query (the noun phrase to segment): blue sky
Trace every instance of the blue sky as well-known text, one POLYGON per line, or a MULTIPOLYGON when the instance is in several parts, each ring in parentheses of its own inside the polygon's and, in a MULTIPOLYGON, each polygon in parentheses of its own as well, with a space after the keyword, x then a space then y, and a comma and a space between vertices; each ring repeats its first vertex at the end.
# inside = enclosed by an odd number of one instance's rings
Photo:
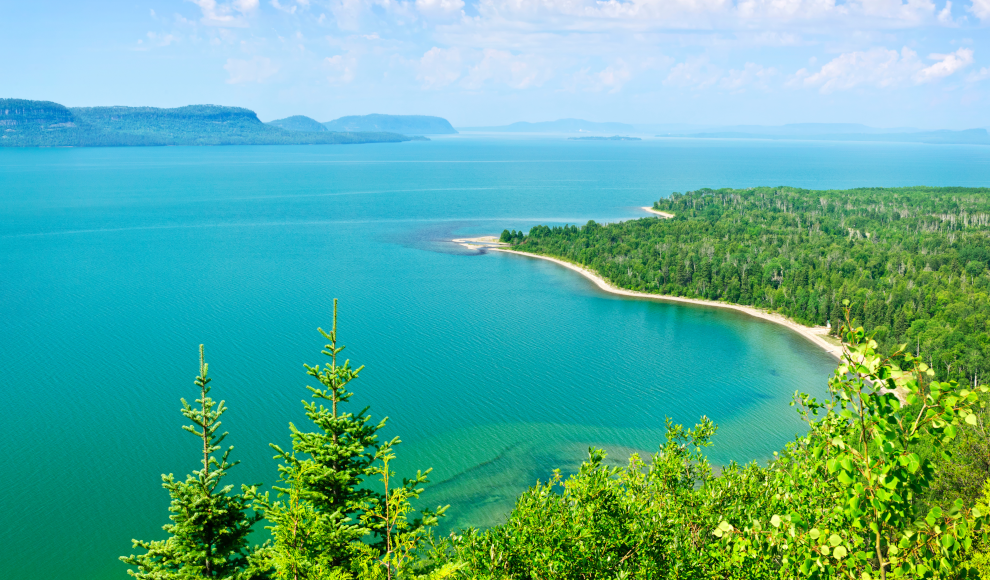
POLYGON ((47 0, 9 1, 2 8, 4 33, 0 38, 0 96, 51 100, 71 106, 110 105, 177 106, 204 102, 249 107, 265 121, 299 113, 324 121, 348 114, 386 113, 440 115, 460 127, 569 117, 638 123, 775 124, 798 122, 857 122, 886 127, 957 128, 990 127, 990 0, 225 0, 72 2, 47 0))

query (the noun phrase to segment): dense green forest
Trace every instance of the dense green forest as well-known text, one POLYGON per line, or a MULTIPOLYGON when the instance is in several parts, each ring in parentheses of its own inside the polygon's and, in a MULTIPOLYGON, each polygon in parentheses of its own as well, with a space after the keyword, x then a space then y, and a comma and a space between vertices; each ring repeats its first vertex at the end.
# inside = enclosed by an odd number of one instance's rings
POLYGON ((262 123, 254 112, 243 108, 208 105, 198 105, 167 109, 148 107, 100 107, 68 108, 52 102, 0 98, 0 147, 80 146, 245 145, 347 144, 409 141, 415 138, 395 133, 381 132, 300 132, 262 123))
POLYGON ((830 382, 828 402, 796 392, 794 403, 809 428, 765 465, 732 463, 715 472, 703 453, 717 435, 717 426, 705 416, 691 429, 667 421, 667 437, 651 457, 630 456, 625 467, 609 467, 601 450, 592 449, 578 472, 566 478, 559 473, 522 494, 505 523, 486 530, 466 529, 439 538, 432 532, 450 506, 417 510, 417 499, 428 481, 429 469, 399 480, 391 468, 400 439, 378 440, 386 421, 374 422, 367 410, 349 411, 352 385, 363 369, 343 359, 335 316, 330 332, 323 331, 325 363, 304 367, 315 385, 303 403, 308 425, 290 425, 291 449, 271 445, 281 478, 270 490, 222 483, 234 466, 219 429, 226 404, 214 401, 202 346, 193 406, 182 399, 181 413, 193 424, 183 427, 203 443, 198 468, 183 480, 163 474, 163 486, 172 498, 165 539, 133 542, 139 553, 121 558, 138 579, 338 580, 475 578, 490 579, 735 579, 844 578, 857 580, 990 578, 990 548, 987 539, 990 487, 984 488, 987 471, 960 473, 979 480, 975 493, 946 486, 944 475, 957 469, 953 456, 986 453, 986 390, 938 381, 922 358, 905 351, 886 357, 863 328, 852 328, 846 303, 840 332, 846 352, 830 382), (252 545, 252 529, 264 527, 269 538, 252 545), (896 389, 905 394, 902 402, 889 391, 896 389))
POLYGON ((520 232, 504 232, 502 237, 518 250, 561 258, 589 267, 617 286, 645 292, 723 301, 774 310, 807 325, 833 325, 840 316, 842 299, 851 300, 853 320, 874 334, 883 353, 905 343, 943 378, 973 384, 990 373, 990 276, 990 189, 910 187, 818 191, 763 187, 748 189, 701 190, 673 195, 654 204, 655 209, 674 214, 674 219, 647 218, 611 224, 556 227, 536 226, 525 236, 520 232))

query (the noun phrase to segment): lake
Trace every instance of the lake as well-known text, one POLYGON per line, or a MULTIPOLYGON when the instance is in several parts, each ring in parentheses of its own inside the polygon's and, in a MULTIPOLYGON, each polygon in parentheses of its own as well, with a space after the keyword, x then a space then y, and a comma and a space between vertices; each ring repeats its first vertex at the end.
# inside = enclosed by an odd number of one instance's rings
POLYGON ((662 442, 665 416, 690 425, 706 414, 721 426, 709 454, 712 462, 764 460, 803 429, 789 402, 795 389, 821 394, 836 361, 784 328, 728 310, 633 300, 604 294, 579 275, 548 262, 505 254, 472 252, 446 241, 455 236, 490 234, 537 225, 635 219, 657 198, 697 188, 788 185, 809 188, 924 185, 986 186, 990 169, 990 147, 899 144, 657 139, 638 142, 584 142, 549 136, 522 137, 459 135, 424 142, 352 146, 72 149, 0 150, 0 412, 5 442, 0 501, 0 577, 23 580, 123 578, 131 538, 160 539, 169 504, 159 474, 184 475, 197 467, 197 439, 181 430, 180 398, 196 399, 197 345, 205 342, 215 398, 228 402, 224 423, 241 464, 232 470, 229 483, 275 483, 276 469, 268 443, 288 444, 288 422, 307 429, 300 400, 307 396, 304 363, 322 362, 320 327, 330 327, 333 297, 340 298, 339 334, 353 363, 367 366, 354 384, 353 411, 370 404, 373 417, 390 416, 386 436, 400 435, 399 474, 434 467, 427 504, 452 504, 443 529, 498 523, 520 492, 558 467, 572 471, 592 445, 606 448, 620 464, 631 452, 650 453, 662 442))

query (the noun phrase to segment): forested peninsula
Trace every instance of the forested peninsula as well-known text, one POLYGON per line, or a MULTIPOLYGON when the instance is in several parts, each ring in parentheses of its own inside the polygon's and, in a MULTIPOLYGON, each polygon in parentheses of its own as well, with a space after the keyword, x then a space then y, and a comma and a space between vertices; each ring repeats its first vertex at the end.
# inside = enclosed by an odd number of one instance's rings
POLYGON ((990 373, 990 276, 990 189, 914 187, 816 191, 784 187, 704 190, 672 195, 653 204, 653 209, 675 215, 672 219, 647 218, 604 225, 591 222, 583 226, 535 227, 527 234, 506 230, 500 238, 518 251, 554 257, 584 266, 618 287, 648 293, 704 299, 763 308, 783 314, 802 324, 837 328, 844 300, 849 299, 854 323, 874 334, 881 352, 889 353, 902 343, 934 369, 938 377, 973 384, 990 373))
POLYGON ((424 138, 389 132, 298 131, 262 123, 254 112, 243 108, 212 105, 197 105, 168 109, 148 107, 93 107, 69 108, 54 102, 15 99, 0 99, 0 147, 84 147, 194 145, 270 145, 345 144, 401 142, 424 138))

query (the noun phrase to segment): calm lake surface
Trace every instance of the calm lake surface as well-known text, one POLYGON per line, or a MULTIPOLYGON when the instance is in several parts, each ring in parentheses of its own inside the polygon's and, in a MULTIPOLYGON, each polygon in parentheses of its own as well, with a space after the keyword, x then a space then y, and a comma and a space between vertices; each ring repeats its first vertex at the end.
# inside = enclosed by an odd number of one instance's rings
POLYGON ((918 185, 988 186, 990 147, 853 143, 669 140, 633 142, 576 142, 552 137, 498 138, 464 135, 419 143, 343 146, 0 150, 0 412, 5 446, 0 478, 0 577, 21 580, 125 578, 118 556, 131 553, 130 538, 162 538, 168 502, 159 474, 184 475, 197 467, 197 441, 180 429, 179 398, 196 398, 197 344, 205 343, 216 398, 227 400, 226 428, 240 463, 228 483, 275 483, 276 469, 268 443, 288 444, 288 422, 307 428, 300 401, 307 395, 304 363, 322 362, 319 326, 329 328, 333 297, 340 298, 340 336, 352 361, 368 366, 354 385, 353 411, 370 404, 373 417, 390 416, 387 436, 401 435, 399 473, 434 467, 427 504, 451 504, 446 528, 499 522, 517 494, 556 467, 573 470, 590 445, 606 447, 621 462, 633 451, 652 452, 662 442, 664 417, 691 424, 705 414, 721 425, 710 455, 714 463, 765 459, 803 429, 788 402, 796 389, 822 394, 835 361, 786 329, 730 311, 617 298, 601 293, 579 275, 547 262, 507 255, 473 253, 445 241, 455 236, 486 234, 536 225, 642 218, 641 207, 678 190, 782 184, 810 188, 918 185))

